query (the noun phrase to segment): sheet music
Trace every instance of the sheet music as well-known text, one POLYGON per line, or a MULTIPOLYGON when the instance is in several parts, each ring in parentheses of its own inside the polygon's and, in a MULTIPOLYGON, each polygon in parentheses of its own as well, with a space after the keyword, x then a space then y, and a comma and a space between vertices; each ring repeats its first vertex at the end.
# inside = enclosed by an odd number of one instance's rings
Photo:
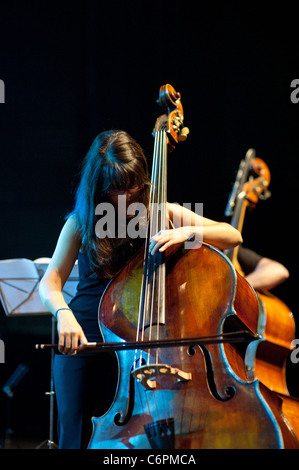
MULTIPOLYGON (((16 315, 25 315, 50 314, 43 305, 39 296, 38 290, 40 281, 47 268, 50 258, 40 258, 34 261, 24 258, 0 261, 0 298, 5 312, 7 316, 16 315)), ((63 289, 64 298, 68 304, 75 294, 78 281, 78 265, 76 263, 63 289)))

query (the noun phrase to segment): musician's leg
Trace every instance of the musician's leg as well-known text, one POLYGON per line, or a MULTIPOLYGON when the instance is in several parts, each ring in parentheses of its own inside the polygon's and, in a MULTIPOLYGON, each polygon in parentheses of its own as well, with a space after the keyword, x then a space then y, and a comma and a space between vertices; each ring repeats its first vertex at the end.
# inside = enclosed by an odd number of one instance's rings
POLYGON ((70 449, 75 449, 86 448, 89 440, 92 428, 91 419, 92 416, 100 416, 108 409, 113 399, 117 376, 116 371, 116 362, 114 358, 106 354, 99 354, 95 356, 81 355, 74 356, 58 355, 55 358, 54 372, 55 388, 58 412, 58 428, 59 448, 70 449))

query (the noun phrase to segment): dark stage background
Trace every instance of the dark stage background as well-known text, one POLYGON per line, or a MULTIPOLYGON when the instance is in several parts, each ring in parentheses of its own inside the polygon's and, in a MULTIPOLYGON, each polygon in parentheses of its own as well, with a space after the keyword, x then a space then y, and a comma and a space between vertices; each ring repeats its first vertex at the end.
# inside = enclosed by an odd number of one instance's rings
MULTIPOLYGON (((118 128, 126 130, 140 142, 151 162, 154 122, 161 112, 156 103, 160 85, 170 83, 181 93, 186 125, 191 129, 188 141, 180 144, 169 158, 168 200, 178 202, 204 202, 204 216, 225 221, 224 211, 240 160, 251 146, 270 168, 272 198, 260 202, 255 210, 247 213, 243 232, 244 244, 263 255, 281 261, 290 270, 290 279, 273 292, 291 307, 298 324, 299 316, 297 300, 297 203, 299 146, 298 139, 299 105, 290 101, 292 79, 298 78, 297 27, 293 4, 273 2, 267 10, 251 4, 246 8, 234 2, 96 1, 56 2, 44 0, 12 1, 0 4, 0 78, 5 82, 5 104, 0 104, 1 194, 1 234, 0 259, 23 258, 34 259, 52 254, 66 213, 71 209, 80 163, 97 133, 105 129, 118 128)), ((43 395, 49 389, 50 355, 34 351, 34 344, 50 339, 50 317, 5 318, 2 311, 1 330, 6 349, 6 364, 0 364, 0 388, 20 363, 29 365, 29 372, 16 388, 9 416, 6 395, 0 390, 0 433, 10 425, 13 430, 13 446, 21 445, 17 439, 31 439, 35 445, 47 438, 48 420, 48 398, 43 395)), ((297 379, 293 372, 292 383, 296 389, 297 379)))

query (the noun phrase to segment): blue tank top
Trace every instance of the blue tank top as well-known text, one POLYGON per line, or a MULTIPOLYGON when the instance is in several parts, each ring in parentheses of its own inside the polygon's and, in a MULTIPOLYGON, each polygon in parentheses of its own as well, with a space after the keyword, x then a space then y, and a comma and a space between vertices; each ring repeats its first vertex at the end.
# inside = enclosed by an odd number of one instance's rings
POLYGON ((92 342, 94 341, 101 342, 103 339, 99 328, 98 317, 98 310, 101 297, 110 279, 101 279, 94 273, 92 273, 88 260, 84 252, 80 251, 78 255, 78 260, 79 280, 76 293, 74 297, 69 304, 69 306, 72 310, 78 322, 81 326, 88 341, 92 342))

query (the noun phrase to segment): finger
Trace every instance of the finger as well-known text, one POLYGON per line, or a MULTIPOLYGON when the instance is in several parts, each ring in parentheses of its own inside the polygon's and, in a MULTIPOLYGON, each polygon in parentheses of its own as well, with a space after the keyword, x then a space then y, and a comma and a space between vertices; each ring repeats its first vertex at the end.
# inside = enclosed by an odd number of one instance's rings
POLYGON ((71 347, 69 353, 72 354, 76 352, 78 348, 78 346, 79 334, 75 332, 72 334, 71 341, 71 347))
POLYGON ((175 241, 174 240, 170 240, 162 246, 159 250, 160 252, 164 252, 166 249, 175 244, 175 241))
POLYGON ((87 346, 88 342, 84 334, 82 333, 81 337, 80 335, 78 350, 79 351, 83 350, 86 346, 87 346))
POLYGON ((68 354, 70 352, 72 343, 72 337, 71 333, 67 333, 65 336, 65 341, 63 350, 63 354, 68 354))
POLYGON ((162 230, 160 231, 151 238, 151 243, 159 240, 160 239, 162 238, 160 237, 165 237, 168 233, 169 231, 162 230))
POLYGON ((169 237, 165 237, 156 242, 154 246, 151 249, 151 254, 154 255, 158 250, 161 246, 169 240, 169 237))
POLYGON ((155 245, 159 242, 160 238, 161 237, 153 237, 150 242, 149 247, 150 250, 152 250, 155 245))
POLYGON ((177 232, 169 239, 163 244, 159 250, 161 252, 163 252, 171 246, 176 244, 183 243, 185 240, 186 242, 186 237, 183 233, 179 232, 177 232))
POLYGON ((158 248, 159 244, 159 242, 154 243, 150 248, 150 251, 152 255, 154 255, 158 248))
POLYGON ((62 353, 64 349, 65 339, 65 335, 62 333, 60 333, 59 336, 59 344, 58 349, 60 353, 62 353))

